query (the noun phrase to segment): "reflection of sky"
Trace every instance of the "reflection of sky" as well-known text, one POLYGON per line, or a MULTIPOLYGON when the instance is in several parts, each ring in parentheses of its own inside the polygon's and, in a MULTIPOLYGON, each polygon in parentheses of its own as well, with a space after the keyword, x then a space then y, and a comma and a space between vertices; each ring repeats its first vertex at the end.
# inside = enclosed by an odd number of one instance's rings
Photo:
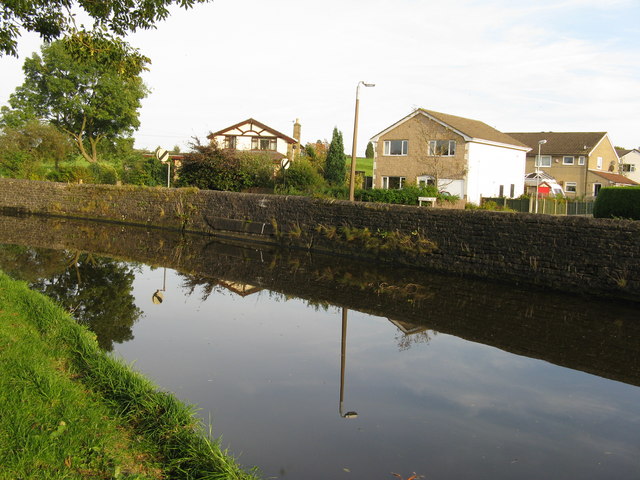
POLYGON ((200 406, 202 418, 213 420, 214 435, 224 435, 222 440, 244 465, 258 465, 266 476, 312 479, 345 478, 392 478, 391 471, 407 476, 414 471, 431 479, 639 478, 640 472, 640 389, 442 334, 433 335, 430 341, 400 352, 397 342, 398 329, 386 319, 349 311, 344 410, 358 411, 357 419, 341 419, 338 414, 340 367, 341 309, 313 309, 297 299, 289 299, 264 291, 242 298, 229 292, 213 294, 203 303, 197 290, 189 297, 178 285, 183 281, 169 270, 163 305, 152 305, 151 294, 162 285, 162 268, 152 272, 145 268, 134 284, 137 304, 146 314, 134 327, 135 340, 116 347, 116 351, 163 387, 200 406))

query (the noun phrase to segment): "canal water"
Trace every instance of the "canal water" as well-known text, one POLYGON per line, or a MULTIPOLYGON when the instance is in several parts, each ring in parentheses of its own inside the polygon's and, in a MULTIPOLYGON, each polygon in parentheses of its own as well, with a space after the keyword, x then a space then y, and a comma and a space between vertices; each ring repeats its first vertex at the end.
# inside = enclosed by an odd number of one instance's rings
POLYGON ((640 475, 640 323, 638 304, 594 299, 383 266, 362 265, 341 259, 214 241, 208 238, 57 220, 4 219, 0 233, 0 268, 61 302, 80 321, 94 330, 102 347, 127 361, 163 389, 198 407, 198 415, 245 468, 257 466, 263 478, 324 479, 405 479, 415 473, 426 479, 638 479, 640 475))

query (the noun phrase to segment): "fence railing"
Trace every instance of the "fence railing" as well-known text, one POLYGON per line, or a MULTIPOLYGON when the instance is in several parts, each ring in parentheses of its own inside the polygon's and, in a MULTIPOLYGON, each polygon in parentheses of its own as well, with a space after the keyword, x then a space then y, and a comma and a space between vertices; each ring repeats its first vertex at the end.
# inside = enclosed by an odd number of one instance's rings
MULTIPOLYGON (((593 210, 594 200, 580 201, 576 201, 568 199, 547 198, 543 197, 538 200, 538 206, 537 213, 543 214, 560 215, 593 215, 593 210)), ((499 206, 505 207, 516 212, 532 213, 536 213, 535 204, 535 198, 523 198, 511 199, 503 197, 495 197, 493 198, 482 198, 481 206, 490 201, 494 202, 499 206)))

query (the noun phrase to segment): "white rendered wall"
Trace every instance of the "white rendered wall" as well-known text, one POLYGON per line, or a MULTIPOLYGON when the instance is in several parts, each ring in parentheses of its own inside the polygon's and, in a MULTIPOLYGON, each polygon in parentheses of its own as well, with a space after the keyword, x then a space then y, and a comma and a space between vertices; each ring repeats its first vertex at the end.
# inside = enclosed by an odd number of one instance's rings
POLYGON ((479 205, 481 197, 498 197, 500 192, 500 185, 504 186, 503 195, 509 197, 511 185, 514 184, 514 198, 524 194, 524 184, 526 152, 519 150, 477 143, 469 142, 467 153, 468 157, 467 188, 467 201, 479 205))
MULTIPOLYGON (((251 150, 252 144, 252 137, 257 136, 255 133, 250 136, 241 136, 239 131, 229 131, 227 135, 219 135, 214 138, 217 144, 220 148, 224 148, 225 136, 230 135, 236 135, 236 150, 251 150)), ((277 138, 276 143, 276 151, 286 157, 288 148, 287 150, 288 143, 284 140, 280 138, 277 138)), ((261 135, 264 137, 273 138, 273 135, 261 135)))
POLYGON ((622 162, 626 164, 635 165, 635 172, 621 172, 628 178, 640 184, 640 153, 635 151, 631 151, 625 156, 621 158, 622 162))

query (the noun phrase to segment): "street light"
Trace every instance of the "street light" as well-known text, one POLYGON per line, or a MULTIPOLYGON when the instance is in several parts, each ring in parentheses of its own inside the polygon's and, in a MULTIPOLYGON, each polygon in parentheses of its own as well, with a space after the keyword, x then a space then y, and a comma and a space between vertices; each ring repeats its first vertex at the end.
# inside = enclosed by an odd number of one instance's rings
POLYGON ((539 169, 541 162, 541 146, 547 143, 547 139, 543 139, 538 141, 538 155, 536 163, 536 170, 535 168, 536 176, 536 191, 535 210, 536 215, 538 212, 539 193, 540 173, 539 169))
POLYGON ((342 310, 342 329, 341 352, 341 365, 340 388, 339 415, 343 418, 357 418, 358 414, 354 411, 350 411, 343 413, 344 390, 345 376, 346 352, 346 344, 347 322, 348 309, 344 308, 342 310))
POLYGON ((357 84, 356 95, 354 127, 352 151, 351 170, 349 186, 349 200, 354 201, 355 182, 356 160, 357 134, 358 124, 359 100, 359 91, 360 85, 367 87, 375 87, 375 84, 361 81, 357 84))

